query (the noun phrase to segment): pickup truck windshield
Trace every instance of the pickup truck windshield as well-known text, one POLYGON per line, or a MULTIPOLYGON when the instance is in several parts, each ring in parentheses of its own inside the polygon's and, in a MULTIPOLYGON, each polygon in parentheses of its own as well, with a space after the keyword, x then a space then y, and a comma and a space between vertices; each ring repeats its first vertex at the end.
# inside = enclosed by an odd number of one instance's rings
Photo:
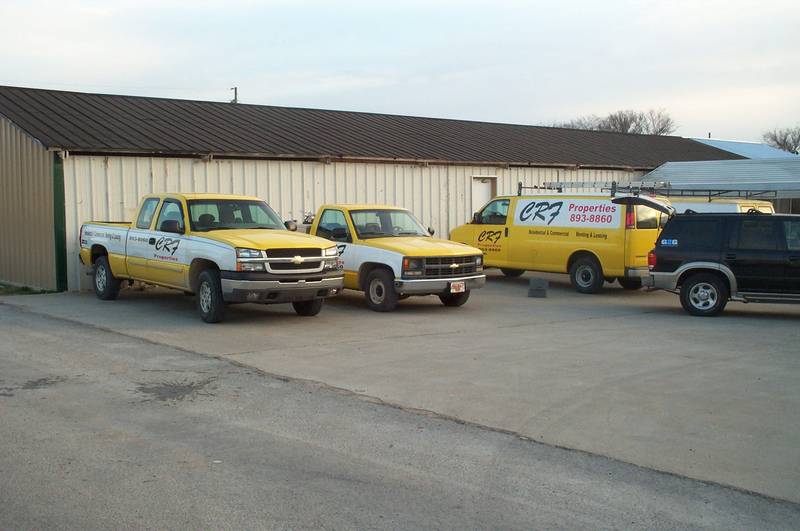
POLYGON ((278 215, 263 201, 257 201, 222 199, 204 199, 187 201, 188 206, 191 230, 197 232, 232 229, 283 229, 284 227, 278 215))
POLYGON ((382 237, 419 236, 429 236, 429 234, 408 211, 400 210, 352 210, 350 214, 358 237, 364 239, 382 237))

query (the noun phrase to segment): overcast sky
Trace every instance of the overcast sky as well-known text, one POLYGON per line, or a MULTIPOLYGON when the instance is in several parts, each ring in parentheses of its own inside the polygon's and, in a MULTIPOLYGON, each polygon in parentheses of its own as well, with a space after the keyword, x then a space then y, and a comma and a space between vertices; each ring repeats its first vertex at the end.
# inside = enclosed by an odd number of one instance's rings
POLYGON ((224 101, 233 97, 228 88, 238 84, 242 102, 378 112, 530 124, 548 124, 586 114, 602 114, 622 108, 665 108, 681 126, 676 134, 757 141, 767 128, 800 125, 800 11, 799 1, 616 1, 504 2, 412 0, 350 2, 248 1, 74 1, 0 0, 0 84, 84 91, 224 101))

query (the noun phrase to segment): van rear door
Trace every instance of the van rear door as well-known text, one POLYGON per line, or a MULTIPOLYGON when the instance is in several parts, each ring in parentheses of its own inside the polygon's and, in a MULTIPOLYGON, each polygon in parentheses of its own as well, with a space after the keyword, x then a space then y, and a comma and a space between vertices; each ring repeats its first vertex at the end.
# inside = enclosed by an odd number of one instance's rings
POLYGON ((675 210, 664 201, 646 196, 623 195, 615 197, 611 202, 625 205, 625 270, 626 276, 639 276, 646 275, 648 270, 647 256, 649 251, 654 248, 661 228, 668 218, 675 210))

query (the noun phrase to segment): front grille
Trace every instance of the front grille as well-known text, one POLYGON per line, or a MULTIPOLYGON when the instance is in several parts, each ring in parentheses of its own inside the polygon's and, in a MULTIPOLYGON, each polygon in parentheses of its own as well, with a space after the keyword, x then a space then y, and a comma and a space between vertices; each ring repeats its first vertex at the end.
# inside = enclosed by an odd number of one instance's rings
POLYGON ((274 271, 284 271, 307 270, 316 270, 322 267, 321 261, 304 261, 304 262, 297 264, 289 262, 274 262, 269 264, 269 268, 274 271))
POLYGON ((476 273, 476 264, 475 262, 476 256, 464 256, 462 257, 430 257, 425 259, 425 264, 423 278, 444 278, 459 277, 468 274, 472 274, 476 273), (457 267, 452 267, 454 263, 457 267))
POLYGON ((322 249, 316 248, 289 248, 287 249, 268 249, 266 252, 268 258, 292 258, 296 256, 307 257, 322 257, 322 249))

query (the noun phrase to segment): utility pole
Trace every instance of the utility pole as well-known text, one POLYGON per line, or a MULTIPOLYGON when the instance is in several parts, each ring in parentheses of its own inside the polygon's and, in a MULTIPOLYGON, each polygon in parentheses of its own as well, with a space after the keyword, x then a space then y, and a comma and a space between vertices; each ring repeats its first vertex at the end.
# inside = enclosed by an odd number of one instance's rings
POLYGON ((234 93, 234 98, 230 102, 235 104, 238 103, 238 87, 234 87, 230 88, 234 93))

